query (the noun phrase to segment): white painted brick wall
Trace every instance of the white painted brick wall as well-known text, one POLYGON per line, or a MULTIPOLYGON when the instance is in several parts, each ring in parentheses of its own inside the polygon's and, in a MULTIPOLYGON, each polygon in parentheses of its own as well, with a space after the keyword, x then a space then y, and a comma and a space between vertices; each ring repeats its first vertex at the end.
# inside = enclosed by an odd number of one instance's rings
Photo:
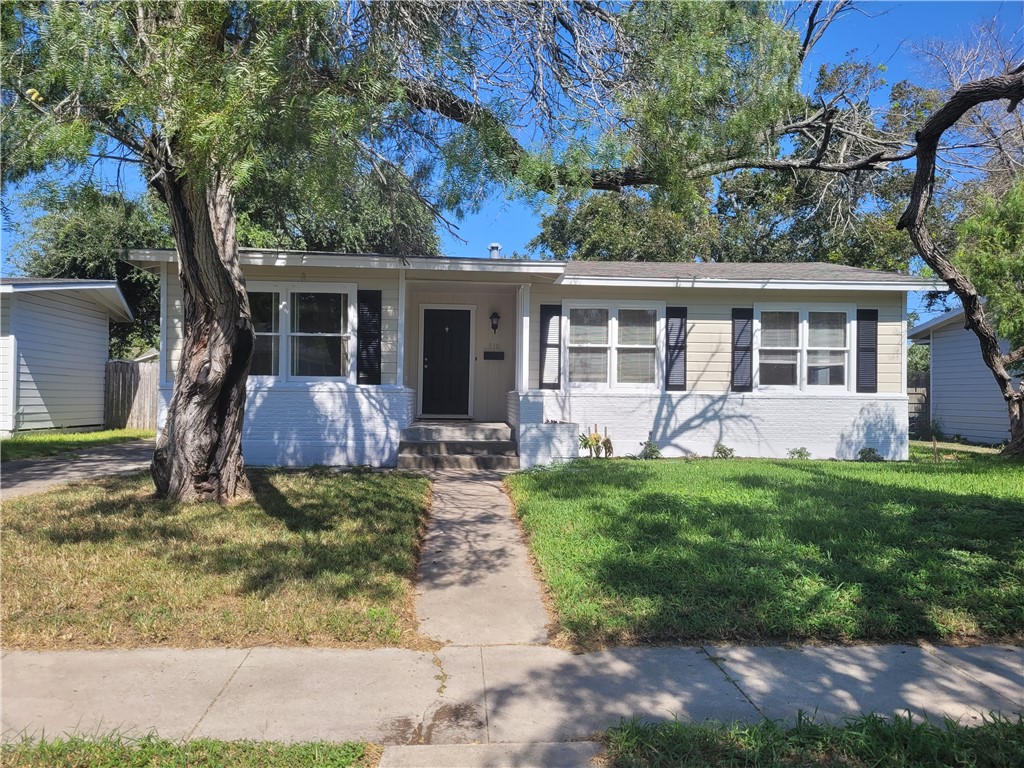
MULTIPOLYGON (((396 464, 401 430, 412 422, 414 413, 414 390, 396 386, 358 387, 320 382, 306 386, 249 386, 243 433, 243 451, 247 464, 276 466, 349 465, 392 466, 396 464)), ((159 423, 162 428, 171 394, 170 388, 161 388, 159 423)))
MULTIPOLYGON (((602 434, 607 427, 617 456, 638 452, 649 434, 666 457, 711 454, 717 442, 734 449, 737 456, 784 458, 790 449, 804 447, 816 458, 855 459, 861 448, 872 447, 890 461, 908 458, 907 400, 905 395, 872 395, 812 396, 795 394, 568 392, 533 390, 520 394, 521 435, 528 424, 549 421, 571 422, 580 432, 597 424, 602 434)), ((528 442, 520 445, 521 466, 528 467, 542 462, 542 450, 528 442)))

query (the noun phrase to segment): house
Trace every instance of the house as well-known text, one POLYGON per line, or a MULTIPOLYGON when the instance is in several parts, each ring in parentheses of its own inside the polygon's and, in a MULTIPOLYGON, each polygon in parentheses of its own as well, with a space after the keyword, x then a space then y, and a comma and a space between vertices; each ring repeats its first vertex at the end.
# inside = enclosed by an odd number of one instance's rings
MULTIPOLYGON (((791 448, 805 447, 816 457, 854 458, 866 446, 893 460, 907 457, 906 292, 936 288, 931 280, 825 264, 601 263, 274 252, 242 249, 240 259, 247 283, 257 339, 250 380, 242 447, 249 463, 279 465, 329 464, 418 465, 399 452, 433 454, 432 463, 460 462, 436 456, 480 451, 470 440, 495 439, 525 467, 578 456, 578 433, 595 427, 610 435, 618 455, 640 452, 642 442, 653 439, 665 456, 709 455, 718 442, 733 448, 737 455, 784 457, 791 448)), ((181 345, 182 304, 173 251, 133 251, 131 261, 161 275, 162 334, 161 397, 166 409, 181 345)))
MULTIPOLYGON (((1009 422, 1007 405, 991 372, 982 359, 978 337, 965 326, 964 312, 962 308, 933 318, 913 328, 908 335, 916 344, 930 344, 929 400, 929 420, 949 436, 957 435, 972 442, 992 444, 1005 443, 1009 438, 1009 422)), ((1003 342, 1001 346, 1004 355, 1009 349, 1008 343, 1003 342)))
POLYGON ((0 435, 26 430, 103 427, 104 421, 104 387, 105 367, 108 356, 109 321, 129 322, 132 315, 115 281, 0 277, 0 435))

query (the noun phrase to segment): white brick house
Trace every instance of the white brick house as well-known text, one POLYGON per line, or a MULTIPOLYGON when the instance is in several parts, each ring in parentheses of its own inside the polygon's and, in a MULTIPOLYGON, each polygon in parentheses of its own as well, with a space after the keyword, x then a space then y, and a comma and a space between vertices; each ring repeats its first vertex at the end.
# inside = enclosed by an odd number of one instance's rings
MULTIPOLYGON (((496 259, 421 258, 243 250, 240 255, 253 310, 258 345, 250 375, 243 448, 249 463, 282 465, 343 464, 395 465, 403 432, 419 420, 509 424, 522 467, 578 456, 577 435, 585 428, 607 429, 619 455, 635 452, 650 437, 666 456, 707 455, 720 442, 744 456, 784 456, 791 448, 806 447, 814 457, 854 458, 862 447, 872 447, 891 460, 907 456, 906 293, 936 286, 912 277, 826 264, 725 264, 520 261, 496 259)), ((181 298, 173 251, 135 251, 131 260, 162 275, 162 400, 168 403, 180 350, 181 298)))

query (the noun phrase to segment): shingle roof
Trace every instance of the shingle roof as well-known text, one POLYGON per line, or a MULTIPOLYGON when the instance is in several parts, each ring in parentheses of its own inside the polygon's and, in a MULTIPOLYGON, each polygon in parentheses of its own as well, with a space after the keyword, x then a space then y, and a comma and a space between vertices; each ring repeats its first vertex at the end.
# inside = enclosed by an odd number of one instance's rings
POLYGON ((912 276, 826 263, 810 262, 760 263, 628 262, 571 261, 566 264, 565 276, 573 277, 697 280, 729 280, 744 281, 759 280, 872 283, 919 284, 922 278, 912 276))
POLYGON ((78 279, 68 278, 15 277, 0 277, 0 284, 11 285, 44 285, 67 284, 85 287, 93 286, 100 287, 108 287, 113 282, 110 280, 78 279))

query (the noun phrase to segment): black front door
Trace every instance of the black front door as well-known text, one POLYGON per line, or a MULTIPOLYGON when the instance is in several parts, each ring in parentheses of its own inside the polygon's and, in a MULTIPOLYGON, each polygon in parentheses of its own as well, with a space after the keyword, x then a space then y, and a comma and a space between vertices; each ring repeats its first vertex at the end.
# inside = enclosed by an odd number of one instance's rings
POLYGON ((458 415, 465 416, 469 414, 470 319, 471 311, 462 309, 425 309, 423 321, 422 415, 458 415))

